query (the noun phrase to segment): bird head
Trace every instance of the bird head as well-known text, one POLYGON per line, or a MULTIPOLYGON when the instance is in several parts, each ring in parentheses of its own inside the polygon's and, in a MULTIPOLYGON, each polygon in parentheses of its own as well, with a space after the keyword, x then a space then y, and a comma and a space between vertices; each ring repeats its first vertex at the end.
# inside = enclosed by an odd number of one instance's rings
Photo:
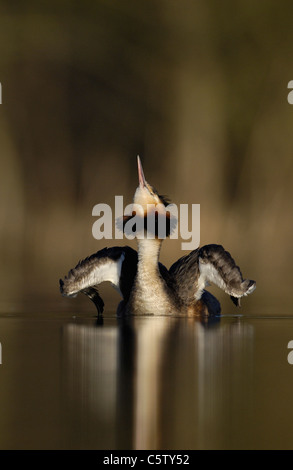
POLYGON ((138 177, 139 181, 139 185, 136 190, 134 196, 133 203, 141 206, 145 214, 151 209, 151 205, 156 207, 161 205, 165 207, 168 205, 168 200, 163 196, 158 194, 157 190, 147 182, 145 178, 143 169, 139 155, 138 157, 137 155, 138 177))
MULTIPOLYGON (((156 189, 147 182, 145 178, 141 162, 139 156, 137 158, 139 184, 134 195, 131 215, 124 217, 124 225, 130 220, 132 220, 134 229, 141 228, 140 232, 143 232, 152 238, 163 239, 170 235, 171 230, 176 226, 177 221, 171 216, 170 212, 167 208, 169 205, 168 199, 158 193, 156 189), (134 222, 134 216, 136 219, 134 222)), ((141 233, 137 239, 142 237, 141 233)))

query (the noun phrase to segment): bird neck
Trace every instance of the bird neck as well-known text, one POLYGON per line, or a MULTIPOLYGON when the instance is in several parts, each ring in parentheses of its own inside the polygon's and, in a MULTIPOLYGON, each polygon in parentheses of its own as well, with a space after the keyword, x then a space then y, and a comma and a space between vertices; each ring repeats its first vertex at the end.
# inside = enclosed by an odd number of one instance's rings
POLYGON ((138 272, 142 272, 147 273, 154 275, 155 274, 159 275, 159 267, 158 269, 159 256, 162 243, 162 240, 145 238, 138 241, 138 272))
POLYGON ((137 274, 135 280, 135 287, 132 292, 130 302, 130 310, 132 313, 147 314, 156 314, 164 315, 172 310, 166 283, 164 278, 161 274, 158 261, 162 241, 155 239, 144 239, 142 240, 138 240, 138 257, 137 274))

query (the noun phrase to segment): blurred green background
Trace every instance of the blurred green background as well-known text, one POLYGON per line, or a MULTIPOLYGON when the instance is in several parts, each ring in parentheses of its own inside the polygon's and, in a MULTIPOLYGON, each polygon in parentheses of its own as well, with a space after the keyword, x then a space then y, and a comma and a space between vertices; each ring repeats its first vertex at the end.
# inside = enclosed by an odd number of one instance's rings
MULTIPOLYGON (((59 293, 58 280, 79 260, 105 246, 117 244, 114 240, 95 240, 92 235, 92 207, 99 202, 114 205, 114 195, 123 195, 125 204, 130 203, 137 184, 136 154, 141 156, 147 180, 175 203, 201 204, 201 244, 220 243, 233 254, 244 275, 257 281, 257 291, 244 301, 243 314, 292 315, 292 286, 293 106, 287 102, 289 80, 293 80, 293 4, 291 0, 276 1, 158 0, 111 0, 79 1, 53 0, 41 3, 33 0, 9 2, 0 0, 0 81, 2 85, 2 103, 0 107, 0 218, 1 230, 0 259, 0 312, 18 309, 31 309, 35 302, 44 308, 91 307, 87 301, 62 299, 59 293)), ((168 266, 182 254, 180 240, 168 240, 163 245, 161 260, 168 266)), ((217 291, 227 313, 236 312, 230 301, 217 291)))

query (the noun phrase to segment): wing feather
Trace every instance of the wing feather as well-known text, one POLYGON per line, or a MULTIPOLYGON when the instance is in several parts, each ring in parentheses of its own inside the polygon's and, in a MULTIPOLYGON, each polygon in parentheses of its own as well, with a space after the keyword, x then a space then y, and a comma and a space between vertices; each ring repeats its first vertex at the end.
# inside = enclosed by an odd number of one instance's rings
POLYGON ((256 286, 256 282, 248 279, 243 279, 241 271, 230 254, 220 245, 210 244, 193 251, 188 255, 180 259, 170 268, 170 272, 176 281, 178 292, 185 301, 189 302, 195 299, 197 300, 202 297, 205 288, 209 283, 213 283, 229 294, 235 305, 240 305, 239 297, 252 293, 256 286))
POLYGON ((125 300, 128 300, 130 292, 136 272, 137 266, 137 252, 129 247, 112 247, 110 248, 105 248, 79 262, 75 267, 69 271, 68 275, 59 281, 60 286, 60 290, 63 296, 74 297, 80 292, 88 296, 95 304, 100 312, 103 308, 103 302, 98 293, 97 286, 103 282, 109 281, 118 291, 125 300))

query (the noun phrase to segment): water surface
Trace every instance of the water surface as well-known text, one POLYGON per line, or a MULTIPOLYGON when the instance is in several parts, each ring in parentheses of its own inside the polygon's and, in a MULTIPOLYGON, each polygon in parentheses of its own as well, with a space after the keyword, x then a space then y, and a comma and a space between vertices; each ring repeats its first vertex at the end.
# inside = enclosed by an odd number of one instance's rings
POLYGON ((293 339, 293 318, 287 317, 223 316, 211 322, 202 322, 197 319, 148 316, 122 320, 111 314, 98 321, 92 314, 48 313, 0 314, 1 363, 0 368, 0 449, 268 449, 293 449, 293 366, 288 361, 288 342, 293 339))

